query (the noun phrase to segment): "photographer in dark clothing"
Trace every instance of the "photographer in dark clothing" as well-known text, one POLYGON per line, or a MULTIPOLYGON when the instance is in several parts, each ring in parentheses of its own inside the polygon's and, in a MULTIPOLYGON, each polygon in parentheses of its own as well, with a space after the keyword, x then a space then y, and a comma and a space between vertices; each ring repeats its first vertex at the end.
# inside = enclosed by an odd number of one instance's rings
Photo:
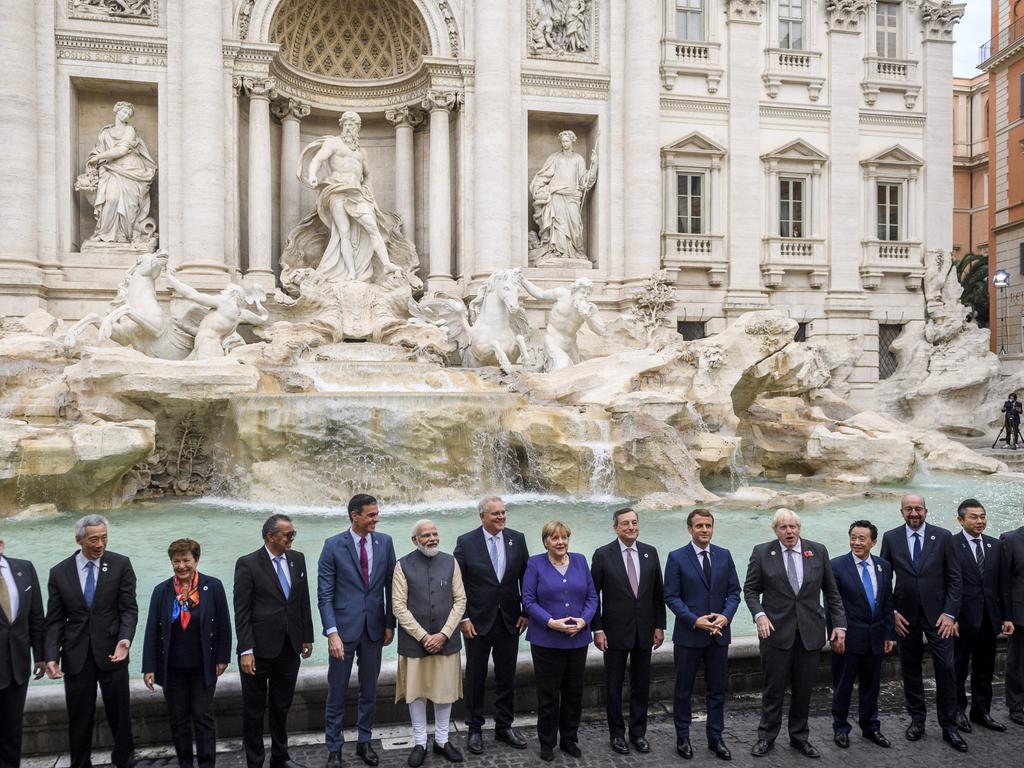
POLYGON ((1004 429, 1006 433, 1005 439, 1007 444, 1016 451, 1020 437, 1019 431, 1022 412, 1024 406, 1018 399, 1016 393, 1011 393, 1003 404, 1001 410, 1004 414, 1004 429))

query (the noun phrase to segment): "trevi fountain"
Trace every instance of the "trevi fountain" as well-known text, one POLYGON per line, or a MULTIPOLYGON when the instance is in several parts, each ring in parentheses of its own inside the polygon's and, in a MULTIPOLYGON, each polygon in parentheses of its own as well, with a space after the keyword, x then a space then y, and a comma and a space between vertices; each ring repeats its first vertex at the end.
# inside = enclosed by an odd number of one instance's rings
MULTIPOLYGON (((136 105, 113 94, 113 120, 97 131, 73 184, 93 218, 80 250, 98 263, 122 265, 118 287, 71 322, 41 307, 0 317, 0 513, 9 545, 44 569, 72 549, 72 519, 85 511, 102 511, 112 519, 111 547, 136 558, 142 598, 164 574, 163 550, 170 539, 186 534, 203 541, 203 568, 228 579, 235 557, 257 546, 260 520, 274 510, 295 515, 299 549, 314 557, 323 539, 347 524, 343 504, 355 492, 371 492, 382 500, 382 526, 407 551, 407 522, 425 514, 437 517, 444 547, 475 523, 475 499, 494 492, 507 498, 513 527, 526 531, 533 548, 545 519, 562 518, 573 528, 573 547, 587 553, 610 536, 609 512, 627 502, 640 511, 644 537, 667 551, 684 542, 686 513, 696 504, 717 510, 721 542, 740 554, 765 537, 768 511, 781 505, 801 509, 807 534, 841 550, 849 520, 867 515, 881 527, 896 523, 898 494, 911 487, 926 495, 936 523, 953 526, 956 501, 969 495, 984 499, 996 530, 1020 525, 1024 476, 961 441, 994 434, 1005 394, 1024 385, 1024 373, 1003 368, 967 312, 948 249, 925 249, 921 269, 905 274, 904 301, 915 318, 893 346, 898 362, 894 375, 852 398, 865 341, 859 333, 796 342, 799 325, 787 312, 754 303, 704 338, 686 340, 670 322, 679 314, 673 275, 654 269, 634 280, 619 311, 604 313, 589 275, 588 238, 603 207, 587 203, 602 188, 601 141, 597 133, 577 152, 579 121, 557 127, 529 182, 531 222, 522 266, 488 270, 467 287, 425 275, 407 220, 380 203, 361 113, 338 110, 336 131, 307 142, 280 173, 310 201, 283 233, 277 270, 232 272, 218 286, 185 267, 171 237, 165 250, 151 210, 159 163, 135 121, 136 105), (537 279, 541 267, 565 270, 562 282, 537 279)), ((570 34, 561 23, 531 26, 530 50, 557 47, 570 60, 589 39, 586 25, 570 34)), ((459 108, 463 94, 450 90, 425 97, 432 117, 459 108)), ((234 87, 258 100, 263 84, 241 77, 234 87)), ((262 223, 250 208, 250 237, 262 223)))

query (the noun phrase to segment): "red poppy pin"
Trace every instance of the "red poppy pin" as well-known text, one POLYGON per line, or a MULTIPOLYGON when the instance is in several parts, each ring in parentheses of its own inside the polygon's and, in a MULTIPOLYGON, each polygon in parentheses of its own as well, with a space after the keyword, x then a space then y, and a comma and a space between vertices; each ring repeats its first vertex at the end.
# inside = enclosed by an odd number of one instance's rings
POLYGON ((810 558, 814 556, 812 551, 808 549, 803 552, 803 556, 806 558, 810 558))

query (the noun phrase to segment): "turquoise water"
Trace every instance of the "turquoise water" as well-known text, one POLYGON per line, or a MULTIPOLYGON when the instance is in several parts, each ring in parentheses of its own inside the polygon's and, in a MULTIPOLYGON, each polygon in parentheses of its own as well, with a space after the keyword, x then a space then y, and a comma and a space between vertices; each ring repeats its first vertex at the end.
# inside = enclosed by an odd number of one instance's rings
MULTIPOLYGON (((304 552, 312 569, 326 538, 348 527, 347 513, 340 507, 280 507, 220 498, 206 498, 197 500, 141 503, 105 514, 110 521, 110 550, 131 556, 137 574, 140 617, 136 643, 141 643, 150 595, 156 584, 172 575, 165 549, 172 539, 188 536, 199 541, 203 548, 200 571, 219 577, 230 591, 235 559, 261 546, 260 527, 266 516, 276 511, 292 515, 297 532, 294 549, 304 552)), ((912 485, 882 487, 818 507, 800 510, 803 536, 826 544, 832 557, 847 551, 847 530, 851 520, 869 518, 882 532, 901 523, 898 495, 912 490, 927 497, 930 523, 957 530, 955 508, 961 499, 974 495, 988 508, 990 535, 1024 525, 1024 483, 951 475, 920 475, 912 485)), ((559 518, 572 528, 571 549, 589 556, 596 547, 612 540, 611 513, 628 501, 614 498, 572 499, 522 494, 506 496, 509 526, 525 532, 531 553, 541 553, 540 530, 546 521, 559 518)), ((451 551, 458 535, 479 525, 474 500, 440 504, 390 505, 384 500, 378 530, 393 536, 399 558, 412 549, 411 527, 420 518, 431 517, 438 525, 443 550, 451 551)), ((2 524, 8 555, 33 560, 45 588, 47 569, 76 550, 72 528, 78 512, 38 521, 7 521, 2 524)), ((753 545, 773 538, 767 521, 772 511, 731 506, 726 502, 714 506, 716 518, 715 543, 732 551, 742 583, 747 558, 753 545)), ((641 513, 641 540, 658 547, 664 565, 668 552, 689 542, 685 524, 688 509, 641 513)), ((754 634, 749 612, 741 605, 733 627, 738 635, 754 634)), ((821 490, 827 493, 855 493, 857 489, 804 486, 798 489, 778 483, 758 482, 778 490, 821 490)), ((312 662, 326 664, 326 642, 318 635, 312 662)), ((137 646, 132 653, 132 669, 138 674, 142 654, 137 646)), ((316 631, 321 628, 312 594, 316 631)), ((386 649, 386 658, 394 655, 394 645, 386 649)), ((712 490, 726 495, 728 488, 712 490)))

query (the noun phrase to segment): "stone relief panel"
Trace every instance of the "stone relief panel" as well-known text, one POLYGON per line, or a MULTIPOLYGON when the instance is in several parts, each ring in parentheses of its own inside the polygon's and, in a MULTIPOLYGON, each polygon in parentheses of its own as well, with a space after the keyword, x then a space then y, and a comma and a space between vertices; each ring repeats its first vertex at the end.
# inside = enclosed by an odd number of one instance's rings
POLYGON ((597 61, 597 38, 598 24, 596 4, 594 0, 530 0, 526 5, 527 50, 530 57, 593 62, 597 61))
POLYGON ((151 25, 158 25, 158 6, 159 0, 67 0, 67 16, 71 18, 146 24, 151 25))

